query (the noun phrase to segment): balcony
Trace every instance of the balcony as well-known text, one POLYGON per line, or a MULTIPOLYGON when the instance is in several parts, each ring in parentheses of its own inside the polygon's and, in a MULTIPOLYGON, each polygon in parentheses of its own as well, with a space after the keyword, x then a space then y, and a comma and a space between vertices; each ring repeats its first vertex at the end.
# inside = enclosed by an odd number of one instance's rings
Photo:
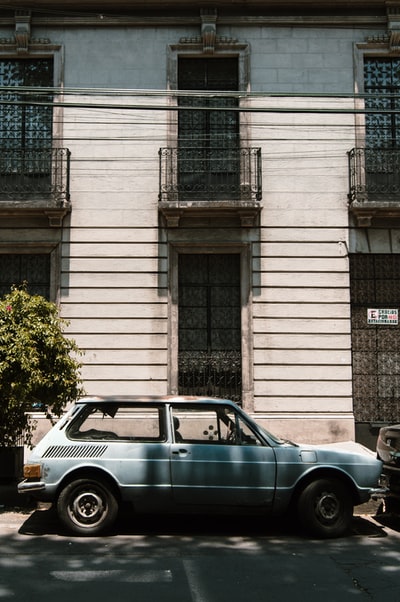
POLYGON ((369 227, 373 218, 387 218, 400 217, 400 149, 353 148, 349 153, 349 168, 350 190, 349 194, 350 210, 354 215, 358 226, 369 227))
POLYGON ((250 227, 254 225, 261 209, 262 183, 261 152, 260 148, 218 148, 208 147, 184 148, 168 147, 159 149, 159 172, 160 176, 159 189, 159 208, 169 227, 177 227, 182 217, 235 217, 239 219, 242 226, 250 227))
POLYGON ((70 150, 63 148, 43 149, 33 149, 10 149, 0 150, 0 216, 30 216, 45 215, 49 220, 51 226, 60 227, 64 216, 70 211, 69 175, 70 171, 70 150))

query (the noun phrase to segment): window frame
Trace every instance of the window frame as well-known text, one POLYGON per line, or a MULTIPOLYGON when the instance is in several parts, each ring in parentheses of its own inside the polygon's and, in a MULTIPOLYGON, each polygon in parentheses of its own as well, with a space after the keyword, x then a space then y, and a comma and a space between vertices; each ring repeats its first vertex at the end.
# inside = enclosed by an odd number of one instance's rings
POLYGON ((16 243, 7 245, 3 244, 0 247, 0 255, 46 255, 50 256, 49 291, 49 301, 57 303, 59 302, 60 289, 60 271, 58 267, 60 264, 60 246, 52 243, 37 245, 28 245, 21 243, 16 243))
POLYGON ((91 404, 84 407, 74 418, 68 425, 66 431, 66 436, 69 440, 74 441, 90 443, 119 443, 140 444, 165 443, 168 439, 168 434, 165 421, 165 405, 161 403, 157 404, 147 405, 139 403, 125 403, 112 402, 108 404, 91 404), (134 412, 135 416, 146 424, 149 419, 158 421, 158 436, 156 437, 143 435, 139 436, 130 434, 126 434, 115 428, 122 425, 126 431, 132 423, 132 416, 128 416, 130 410, 134 412), (99 430, 94 428, 98 421, 105 422, 105 430, 99 430), (83 427, 89 427, 93 427, 87 431, 79 431, 83 427), (96 424, 89 424, 93 418, 96 424), (116 411, 111 413, 107 412, 107 409, 116 411), (98 431, 98 436, 95 436, 94 431, 98 431), (110 426, 113 430, 109 431, 110 426))
POLYGON ((52 139, 51 146, 62 148, 63 130, 63 110, 59 103, 63 100, 62 92, 63 82, 64 50, 62 46, 48 43, 38 44, 33 43, 29 45, 29 51, 22 56, 17 51, 14 45, 10 49, 10 44, 4 44, 0 43, 0 60, 20 60, 51 59, 53 62, 53 88, 55 92, 53 95, 52 135, 52 139))
MULTIPOLYGON (((250 85, 250 48, 247 43, 231 42, 217 43, 214 52, 211 54, 204 51, 202 44, 194 43, 181 43, 168 45, 167 50, 167 91, 174 93, 179 92, 178 81, 178 68, 179 58, 201 58, 213 60, 211 58, 236 58, 238 62, 238 94, 249 91, 250 85)), ((178 140, 178 120, 173 111, 168 111, 168 130, 167 137, 168 141, 167 146, 174 147, 178 140)), ((250 113, 246 112, 241 112, 239 122, 239 140, 248 140, 250 135, 250 113)), ((179 110, 177 94, 170 94, 168 97, 169 105, 179 110)), ((237 106, 245 108, 248 101, 244 97, 239 97, 237 106)))
MULTIPOLYGON (((5 117, 8 111, 12 111, 10 120, 6 119, 1 128, 0 146, 7 152, 8 149, 21 151, 27 153, 31 152, 38 148, 45 150, 52 144, 53 134, 53 112, 51 106, 37 106, 29 104, 42 100, 34 94, 27 94, 21 97, 20 85, 24 88, 28 86, 27 81, 31 73, 30 67, 41 62, 43 66, 42 73, 37 74, 43 76, 42 82, 36 81, 35 88, 53 88, 54 73, 53 58, 12 58, 0 57, 0 63, 10 63, 10 70, 14 68, 17 73, 11 74, 9 89, 6 94, 9 98, 4 101, 5 117), (19 104, 21 100, 28 104, 19 104), (20 79, 21 84, 14 83, 20 79), (48 78, 47 83, 43 80, 48 78)), ((44 100, 52 103, 52 94, 49 93, 44 100)), ((7 66, 4 71, 7 80, 7 66)))

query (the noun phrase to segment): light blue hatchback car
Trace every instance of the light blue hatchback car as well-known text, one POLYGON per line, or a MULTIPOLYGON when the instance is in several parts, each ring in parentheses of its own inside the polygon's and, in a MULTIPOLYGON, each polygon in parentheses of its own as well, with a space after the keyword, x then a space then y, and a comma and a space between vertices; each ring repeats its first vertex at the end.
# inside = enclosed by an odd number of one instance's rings
POLYGON ((37 445, 24 469, 24 479, 18 486, 20 493, 29 493, 39 500, 54 502, 60 519, 69 530, 77 534, 94 535, 109 530, 116 519, 121 502, 130 502, 135 512, 204 513, 214 512, 280 515, 290 511, 296 514, 302 526, 313 536, 334 537, 342 535, 349 529, 354 506, 367 501, 377 491, 382 464, 373 453, 357 444, 300 445, 277 438, 256 423, 232 401, 208 398, 177 397, 93 397, 80 399, 37 445))

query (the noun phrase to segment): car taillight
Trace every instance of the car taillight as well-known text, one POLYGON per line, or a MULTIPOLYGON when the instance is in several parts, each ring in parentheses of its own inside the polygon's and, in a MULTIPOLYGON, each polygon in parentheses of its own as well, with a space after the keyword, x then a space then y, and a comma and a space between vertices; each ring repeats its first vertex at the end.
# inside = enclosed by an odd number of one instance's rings
POLYGON ((35 478, 40 478, 41 476, 41 465, 39 464, 26 464, 25 466, 24 464, 23 472, 24 478, 30 479, 35 478))

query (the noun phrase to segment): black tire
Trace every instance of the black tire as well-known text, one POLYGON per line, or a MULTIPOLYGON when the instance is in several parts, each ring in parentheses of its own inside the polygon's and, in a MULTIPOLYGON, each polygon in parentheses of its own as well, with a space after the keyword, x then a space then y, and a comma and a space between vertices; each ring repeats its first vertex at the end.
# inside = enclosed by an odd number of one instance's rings
POLYGON ((106 483, 99 479, 82 478, 68 484, 61 492, 58 498, 57 505, 57 509, 58 515, 62 523, 66 526, 68 530, 80 535, 86 535, 91 536, 103 533, 111 527, 117 518, 118 510, 118 503, 114 495, 110 490, 106 483))
POLYGON ((353 513, 353 505, 351 493, 345 485, 340 481, 336 479, 321 479, 312 482, 303 490, 299 497, 297 508, 299 521, 309 534, 319 537, 328 538, 338 537, 346 533, 349 529, 351 524, 353 513))

